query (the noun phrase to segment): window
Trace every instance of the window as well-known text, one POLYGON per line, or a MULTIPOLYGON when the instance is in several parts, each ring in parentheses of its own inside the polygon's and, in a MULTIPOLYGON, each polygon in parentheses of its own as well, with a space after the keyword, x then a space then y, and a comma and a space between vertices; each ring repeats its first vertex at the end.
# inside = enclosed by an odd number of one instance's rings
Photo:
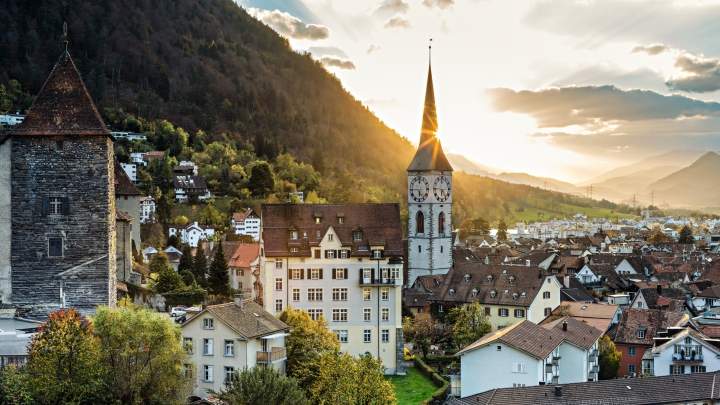
POLYGON ((344 217, 342 216, 338 216, 337 219, 338 224, 344 224, 344 217))
POLYGON ((281 278, 276 278, 275 281, 275 291, 282 291, 283 289, 283 279, 281 278))
POLYGON ((637 330, 637 334, 636 335, 638 339, 644 339, 646 334, 646 330, 642 328, 641 328, 637 330))
POLYGON ((292 269, 291 272, 291 279, 294 280, 298 280, 303 279, 303 269, 292 269))
POLYGON ((526 364, 521 362, 513 362, 511 372, 514 373, 527 373, 526 364))
POLYGON ((418 245, 418 253, 421 253, 422 251, 422 246, 420 245, 418 245))
POLYGON ((225 384, 229 384, 232 380, 234 376, 234 368, 229 366, 225 366, 224 369, 225 378, 224 381, 225 384))
POLYGON ((332 291, 332 297, 333 301, 347 301, 348 297, 348 289, 346 288, 333 288, 332 291))
POLYGON ((384 343, 389 343, 389 330, 387 329, 382 329, 381 334, 381 342, 384 343))
POLYGON ((369 288, 363 288, 363 300, 366 301, 370 301, 371 299, 371 289, 369 288))
POLYGON ((498 316, 503 317, 508 317, 509 315, 509 310, 506 308, 498 308, 498 316))
POLYGON ((229 357, 233 357, 234 355, 234 341, 232 340, 225 340, 224 345, 224 356, 229 357))
POLYGON ((363 333, 363 342, 366 343, 371 343, 371 329, 365 329, 363 333))
POLYGON ((350 251, 346 249, 343 249, 339 251, 339 257, 342 259, 346 259, 350 257, 350 251))
POLYGON ((497 345, 496 347, 496 351, 501 351, 502 347, 501 345, 497 345))
POLYGON ((291 253, 297 253, 299 252, 299 248, 297 247, 291 247, 290 250, 291 253))
POLYGON ((323 297, 322 298, 323 292, 322 288, 309 288, 307 293, 308 297, 308 301, 322 301, 323 297))
POLYGON ((213 339, 211 338, 204 338, 203 341, 203 355, 205 355, 209 356, 213 355, 213 339))
POLYGON ((325 258, 328 259, 335 259, 337 255, 337 251, 335 250, 325 250, 325 258))
POLYGON ((290 236, 291 240, 296 240, 298 239, 298 235, 299 235, 298 231, 291 231, 291 235, 290 236))
POLYGON ((525 316, 525 310, 523 309, 515 309, 514 312, 514 317, 517 318, 524 318, 525 316))
POLYGON ((346 330, 336 330, 335 333, 337 338, 340 343, 348 343, 348 331, 346 330))
POLYGON ((322 269, 310 269, 309 272, 310 272, 310 276, 309 279, 314 280, 322 279, 322 269))
POLYGON ((318 217, 313 218, 315 219, 315 224, 319 224, 321 223, 321 219, 322 218, 318 217))
POLYGON ((203 378, 204 382, 213 382, 213 366, 211 365, 204 365, 203 368, 203 378))
POLYGON ((388 301, 389 299, 389 290, 387 287, 383 287, 380 292, 381 294, 381 300, 384 301, 388 301))
POLYGON ((445 233, 445 216, 444 212, 440 212, 439 216, 438 217, 438 234, 440 235, 444 235, 445 233))
POLYGON ((282 261, 276 261, 275 264, 276 269, 282 269, 283 267, 282 261))
POLYGON ((193 352, 193 341, 192 337, 184 337, 183 340, 183 347, 188 354, 192 354, 193 352))
POLYGON ((631 356, 635 356, 636 354, 636 348, 633 346, 629 346, 628 349, 628 355, 631 356))
POLYGON ((490 316, 491 314, 491 309, 490 307, 486 307, 484 308, 485 314, 486 316, 490 316))
POLYGON ((52 237, 48 239, 48 257, 63 257, 63 239, 59 237, 52 237))
POLYGON ((702 365, 692 365, 691 368, 691 373, 702 373, 706 372, 706 366, 702 365))
POLYGON ((63 205, 62 207, 63 202, 61 198, 57 197, 50 197, 48 202, 49 206, 49 211, 48 209, 49 214, 55 215, 59 215, 63 213, 63 205))
POLYGON ((381 320, 385 322, 389 321, 389 308, 387 307, 383 307, 381 310, 381 320))
POLYGON ((552 311, 553 310, 549 307, 546 307, 544 310, 544 316, 546 317, 550 315, 552 311))
POLYGON ((345 308, 333 308, 332 311, 332 318, 333 322, 347 322, 348 318, 348 310, 345 308))
POLYGON ((684 365, 672 365, 671 363, 670 368, 670 373, 671 375, 675 375, 684 374, 684 365))
POLYGON ((278 312, 282 312, 283 310, 283 300, 281 299, 276 299, 275 302, 275 311, 278 312))
POLYGON ((643 302, 641 301, 637 301, 637 308, 642 309, 643 307, 643 302))
POLYGON ((296 302, 300 301, 300 289, 296 288, 295 287, 292 291, 292 298, 294 302, 296 302))
POLYGON ((373 259, 382 259, 383 255, 383 250, 378 249, 374 249, 373 251, 372 249, 372 255, 373 259))
POLYGON ((321 309, 308 309, 307 311, 312 320, 318 320, 322 317, 323 313, 323 310, 321 309))
POLYGON ((390 278, 394 280, 400 280, 400 269, 398 268, 390 268, 390 278))
POLYGON ((543 293, 543 299, 550 299, 551 295, 551 293, 547 291, 543 293))
POLYGON ((372 277, 372 271, 373 269, 366 268, 361 270, 362 272, 362 278, 365 280, 370 280, 372 277))
POLYGON ((313 254, 315 259, 320 259, 321 257, 321 250, 319 249, 313 249, 313 254))
POLYGON ((183 373, 184 377, 189 379, 193 377, 193 365, 190 363, 187 363, 183 364, 183 373))
POLYGON ((328 236, 328 241, 334 241, 334 235, 331 233, 329 233, 328 236))
POLYGON ((352 236, 354 241, 362 241, 363 237, 363 232, 360 230, 355 230, 357 231, 353 231, 352 236))
POLYGON ((370 322, 371 320, 372 312, 371 308, 364 308, 363 311, 363 320, 366 322, 370 322))
POLYGON ((346 268, 337 268, 332 270, 333 277, 331 278, 340 280, 347 279, 348 275, 348 272, 346 268))
POLYGON ((203 329, 214 329, 214 319, 212 318, 204 318, 203 321, 203 329))

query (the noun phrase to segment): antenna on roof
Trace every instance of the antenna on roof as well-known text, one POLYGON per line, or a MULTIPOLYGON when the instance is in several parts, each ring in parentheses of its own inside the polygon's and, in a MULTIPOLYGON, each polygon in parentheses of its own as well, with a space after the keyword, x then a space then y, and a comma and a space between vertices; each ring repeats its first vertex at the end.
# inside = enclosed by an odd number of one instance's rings
POLYGON ((68 52, 68 46, 69 42, 68 37, 68 28, 66 20, 63 24, 63 28, 62 41, 64 45, 65 51, 66 52, 68 52))

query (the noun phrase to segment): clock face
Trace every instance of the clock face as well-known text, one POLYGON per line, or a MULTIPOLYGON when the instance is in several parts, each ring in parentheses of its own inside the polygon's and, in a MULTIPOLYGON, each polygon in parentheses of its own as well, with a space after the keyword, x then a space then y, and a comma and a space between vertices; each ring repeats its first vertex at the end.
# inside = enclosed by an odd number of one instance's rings
POLYGON ((435 197, 438 201, 442 202, 446 201, 449 197, 451 192, 451 187, 449 178, 445 176, 440 176, 435 179, 433 186, 433 192, 435 197))
POLYGON ((424 201, 427 197, 430 189, 428 180, 424 177, 420 176, 416 176, 410 181, 409 196, 416 202, 420 202, 424 201))

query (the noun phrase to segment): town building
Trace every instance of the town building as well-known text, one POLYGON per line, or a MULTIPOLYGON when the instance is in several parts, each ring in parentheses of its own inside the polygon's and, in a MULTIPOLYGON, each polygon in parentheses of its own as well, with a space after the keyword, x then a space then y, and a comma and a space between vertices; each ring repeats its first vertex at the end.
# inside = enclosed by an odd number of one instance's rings
POLYGON ((215 234, 214 228, 207 226, 198 224, 198 222, 194 222, 182 228, 169 227, 168 232, 168 236, 176 236, 183 243, 188 245, 193 248, 197 247, 200 241, 210 240, 215 234))
POLYGON ((212 197, 208 189, 204 178, 200 176, 190 175, 178 175, 176 174, 173 181, 176 201, 182 203, 196 201, 206 201, 212 197))
POLYGON ((137 183, 137 168, 135 164, 129 163, 120 163, 120 165, 128 177, 133 183, 137 183))
POLYGON ((111 135, 114 139, 118 140, 137 141, 145 141, 148 137, 143 133, 132 132, 126 131, 111 131, 111 135))
POLYGON ((566 316, 582 322, 594 327, 604 333, 608 331, 612 326, 617 324, 620 320, 622 312, 619 306, 605 303, 592 303, 584 302, 562 301, 558 307, 554 310, 549 317, 541 322, 544 324, 566 316))
POLYGON ((598 341, 603 333, 593 327, 571 318, 561 318, 543 326, 539 326, 527 320, 514 324, 485 336, 459 351, 456 356, 460 357, 461 379, 460 397, 466 397, 495 388, 555 384, 562 384, 597 380, 599 371, 598 358, 598 341))
POLYGON ((140 198, 139 202, 140 204, 140 223, 144 224, 149 223, 154 223, 155 221, 156 204, 154 198, 151 196, 145 196, 140 198))
POLYGON ((669 328, 656 336, 654 342, 654 346, 644 354, 642 362, 642 374, 656 376, 702 373, 720 371, 720 350, 717 339, 710 338, 689 327, 669 328))
POLYGON ((455 260, 454 266, 444 278, 443 282, 430 299, 438 312, 444 312, 455 306, 477 302, 483 307, 493 330, 500 329, 527 320, 537 324, 551 314, 560 304, 560 292, 562 286, 555 276, 544 276, 538 267, 511 265, 490 265, 472 260, 468 261, 455 260))
POLYGON ((115 164, 115 205, 117 209, 127 213, 130 224, 132 244, 133 242, 135 249, 139 249, 141 245, 141 229, 140 224, 142 192, 134 185, 130 178, 117 162, 115 164))
POLYGON ((24 121, 25 117, 24 115, 18 113, 16 114, 0 114, 0 128, 7 127, 12 127, 20 124, 24 121))
POLYGON ((289 307, 305 310, 315 319, 323 317, 338 337, 342 351, 355 356, 368 353, 381 360, 387 374, 394 374, 401 368, 403 346, 401 300, 403 257, 402 229, 399 204, 263 204, 261 214, 262 220, 261 245, 262 303, 269 312, 278 314, 289 307))
POLYGON ((245 211, 233 213, 231 220, 231 227, 236 235, 244 235, 252 237, 253 240, 258 241, 260 236, 260 231, 261 221, 259 216, 250 208, 246 208, 245 211))
POLYGON ((230 273, 230 284, 233 289, 240 291, 247 297, 256 300, 262 297, 262 292, 260 288, 262 281, 260 278, 260 243, 247 243, 223 242, 223 250, 228 260, 228 266, 230 273))
POLYGON ((194 162, 190 161, 180 161, 177 166, 174 167, 173 170, 174 173, 179 175, 196 176, 198 175, 198 166, 194 162))
POLYGON ((408 201, 408 234, 407 238, 408 248, 408 275, 407 286, 412 285, 418 276, 425 275, 446 274, 452 266, 452 167, 444 153, 437 135, 438 124, 431 67, 429 66, 427 80, 420 142, 417 150, 407 169, 408 201))
POLYGON ((284 373, 287 359, 285 340, 290 327, 252 301, 236 298, 233 302, 216 305, 210 305, 186 321, 182 326, 183 345, 188 353, 190 362, 185 364, 185 374, 193 380, 194 395, 206 398, 211 390, 218 392, 224 388, 227 381, 234 373, 260 366, 271 367, 284 373))
POLYGON ((110 135, 91 98, 69 53, 65 51, 60 57, 27 113, 23 122, 12 129, 8 136, 0 137, 0 233, 3 241, 0 245, 0 297, 3 302, 27 308, 30 317, 44 317, 50 312, 63 307, 73 307, 85 314, 92 313, 98 305, 114 306, 116 302, 116 225, 114 151, 110 135))

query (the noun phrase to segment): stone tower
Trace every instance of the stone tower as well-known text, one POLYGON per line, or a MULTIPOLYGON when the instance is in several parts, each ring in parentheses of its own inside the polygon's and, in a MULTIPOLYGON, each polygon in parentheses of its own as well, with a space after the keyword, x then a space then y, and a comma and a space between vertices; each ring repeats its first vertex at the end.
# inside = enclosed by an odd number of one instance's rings
POLYGON ((412 285, 417 277, 421 275, 444 274, 448 272, 452 265, 452 167, 444 153, 437 135, 437 118, 431 66, 429 66, 428 72, 420 141, 417 151, 407 170, 408 182, 408 275, 407 285, 412 285))
POLYGON ((73 307, 84 313, 92 313, 98 305, 114 306, 116 302, 116 271, 114 171, 114 154, 110 133, 103 122, 69 53, 65 51, 60 57, 27 113, 24 122, 10 134, 11 237, 10 298, 12 304, 31 309, 31 315, 42 316, 58 308, 73 307))

